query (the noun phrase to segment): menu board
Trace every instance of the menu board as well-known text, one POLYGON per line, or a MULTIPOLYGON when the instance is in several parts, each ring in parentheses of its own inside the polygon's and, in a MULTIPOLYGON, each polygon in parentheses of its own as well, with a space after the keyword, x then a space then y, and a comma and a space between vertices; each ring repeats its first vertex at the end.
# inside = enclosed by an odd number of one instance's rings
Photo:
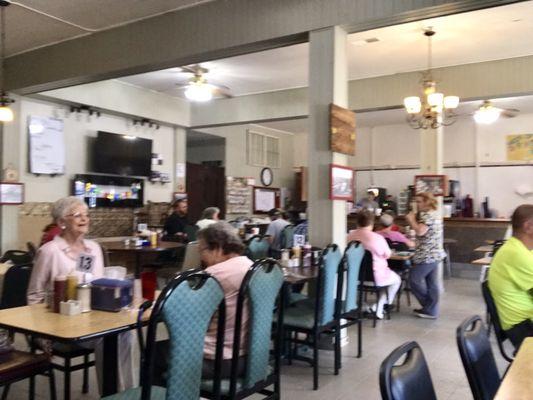
POLYGON ((29 116, 28 120, 30 173, 39 174, 61 174, 65 173, 65 149, 63 127, 63 121, 59 119, 48 117, 29 116))
POLYGON ((252 213, 252 206, 251 202, 252 192, 252 188, 249 184, 249 178, 226 177, 226 214, 244 214, 248 215, 252 213))

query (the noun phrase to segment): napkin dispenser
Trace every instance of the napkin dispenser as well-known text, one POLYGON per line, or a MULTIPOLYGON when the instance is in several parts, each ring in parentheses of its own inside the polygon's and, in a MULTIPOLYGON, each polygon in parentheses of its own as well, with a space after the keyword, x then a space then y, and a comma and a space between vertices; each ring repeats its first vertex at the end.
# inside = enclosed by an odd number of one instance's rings
POLYGON ((123 280, 104 278, 91 281, 91 308, 94 310, 98 310, 116 312, 120 311, 121 309, 130 305, 132 301, 133 291, 133 285, 131 280, 123 280))

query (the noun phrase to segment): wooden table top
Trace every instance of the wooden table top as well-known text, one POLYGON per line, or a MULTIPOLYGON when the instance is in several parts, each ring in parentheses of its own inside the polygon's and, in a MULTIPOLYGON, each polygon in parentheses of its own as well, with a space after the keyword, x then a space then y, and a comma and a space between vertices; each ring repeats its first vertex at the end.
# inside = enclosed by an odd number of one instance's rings
POLYGON ((295 284, 304 283, 313 279, 316 279, 318 275, 318 266, 313 266, 311 267, 284 267, 282 268, 284 275, 284 281, 290 284, 295 284))
POLYGON ((521 346, 501 384, 496 395, 495 400, 530 400, 533 396, 533 338, 531 337, 525 339, 521 346))
POLYGON ((492 261, 492 257, 482 257, 484 258, 477 259, 471 262, 471 264, 478 265, 490 265, 492 261))
POLYGON ((482 245, 484 246, 480 246, 474 249, 475 252, 492 252, 493 250, 493 246, 489 245, 482 245))
MULTIPOLYGON (((42 303, 28 306, 0 310, 0 326, 4 328, 11 328, 18 332, 36 334, 50 339, 66 341, 79 341, 104 336, 111 333, 120 332, 132 329, 136 325, 138 310, 134 308, 117 312, 93 311, 72 316, 68 316, 53 312, 42 303)), ((150 317, 148 312, 143 316, 146 320, 150 317)))
POLYGON ((157 246, 136 246, 132 243, 126 246, 123 241, 117 241, 113 242, 102 242, 101 245, 108 251, 133 252, 159 252, 171 249, 185 247, 187 244, 179 242, 164 241, 160 241, 157 246))

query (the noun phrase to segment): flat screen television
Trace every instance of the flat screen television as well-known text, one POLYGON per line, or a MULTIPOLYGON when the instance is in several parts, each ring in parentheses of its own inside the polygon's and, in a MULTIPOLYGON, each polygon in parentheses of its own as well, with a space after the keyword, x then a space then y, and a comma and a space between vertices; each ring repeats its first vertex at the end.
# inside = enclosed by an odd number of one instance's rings
POLYGON ((151 172, 152 140, 134 136, 98 131, 92 154, 92 168, 94 172, 130 176, 138 176, 149 177, 151 172))

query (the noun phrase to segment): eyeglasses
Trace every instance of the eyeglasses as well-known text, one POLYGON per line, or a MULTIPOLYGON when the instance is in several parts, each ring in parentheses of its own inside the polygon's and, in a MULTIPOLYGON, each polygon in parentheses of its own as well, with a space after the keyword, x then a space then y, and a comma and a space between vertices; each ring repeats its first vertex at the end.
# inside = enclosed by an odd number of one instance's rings
POLYGON ((67 215, 67 217, 71 217, 75 219, 79 219, 83 218, 87 219, 91 217, 90 216, 88 213, 84 213, 78 212, 76 213, 75 213, 67 215))

